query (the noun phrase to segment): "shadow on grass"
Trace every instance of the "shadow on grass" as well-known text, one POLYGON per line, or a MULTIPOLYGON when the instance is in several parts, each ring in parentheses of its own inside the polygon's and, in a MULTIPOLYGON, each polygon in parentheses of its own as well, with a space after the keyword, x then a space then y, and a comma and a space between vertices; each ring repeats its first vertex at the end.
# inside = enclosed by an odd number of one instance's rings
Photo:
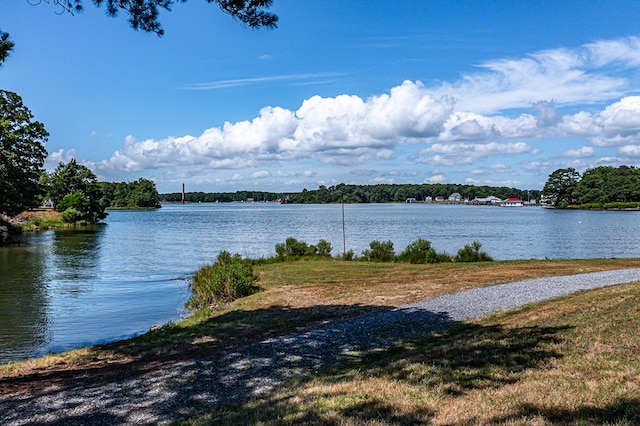
POLYGON ((174 359, 205 354, 253 343, 287 333, 304 331, 320 325, 324 325, 351 319, 360 316, 389 310, 389 308, 379 306, 352 304, 354 305, 320 305, 301 308, 294 308, 275 306, 263 309, 247 310, 234 310, 205 319, 197 323, 189 325, 171 324, 162 328, 131 339, 98 346, 97 349, 129 356, 140 356, 157 359, 174 359))
POLYGON ((510 424, 523 418, 528 418, 539 417, 545 420, 545 424, 554 425, 573 425, 577 424, 588 425, 640 425, 640 397, 636 398, 628 398, 613 402, 605 407, 581 406, 573 410, 561 409, 554 409, 533 405, 522 405, 516 414, 504 417, 493 419, 491 423, 503 423, 510 424))
POLYGON ((278 423, 278 418, 296 424, 364 424, 379 421, 385 424, 427 424, 435 413, 423 407, 402 408, 403 395, 381 397, 381 392, 397 392, 392 389, 377 389, 376 386, 398 384, 401 389, 411 388, 415 390, 430 389, 432 399, 462 395, 473 390, 492 389, 517 382, 527 370, 539 368, 563 355, 550 348, 561 340, 559 336, 567 327, 517 327, 508 329, 498 325, 484 326, 449 321, 446 315, 422 312, 406 312, 390 324, 377 329, 376 339, 380 344, 362 345, 360 352, 351 353, 339 359, 336 367, 297 379, 292 392, 283 389, 247 404, 219 409, 197 420, 196 424, 248 424, 257 422, 278 423))
MULTIPOLYGON (((19 387, 30 390, 17 396, 0 396, 0 423, 6 424, 46 417, 53 421, 38 420, 40 424, 160 423, 210 413, 197 419, 197 424, 361 424, 381 422, 387 424, 426 424, 435 416, 426 403, 403 404, 402 399, 416 397, 402 393, 404 388, 433 390, 434 399, 462 395, 473 390, 498 388, 519 381, 527 370, 543 368, 562 356, 553 349, 567 327, 518 327, 486 326, 454 322, 445 314, 416 309, 391 310, 373 306, 350 306, 332 305, 298 309, 272 308, 249 312, 231 312, 193 327, 162 330, 178 343, 172 351, 191 341, 213 336, 216 330, 230 338, 234 332, 242 333, 243 327, 256 328, 247 334, 253 338, 206 352, 207 343, 196 343, 197 352, 184 352, 117 365, 99 364, 65 372, 35 373, 24 377, 0 379, 0 388, 19 387), (377 387, 396 382, 401 390, 395 398, 381 393, 394 390, 377 387), (294 333, 284 334, 309 323, 324 324, 294 333), (289 389, 276 387, 285 383, 294 383, 289 389)), ((630 401, 595 412, 584 410, 544 413, 553 422, 581 415, 585 420, 619 418, 618 413, 633 412, 630 401)), ((523 407, 521 415, 541 414, 537 407, 523 407)))

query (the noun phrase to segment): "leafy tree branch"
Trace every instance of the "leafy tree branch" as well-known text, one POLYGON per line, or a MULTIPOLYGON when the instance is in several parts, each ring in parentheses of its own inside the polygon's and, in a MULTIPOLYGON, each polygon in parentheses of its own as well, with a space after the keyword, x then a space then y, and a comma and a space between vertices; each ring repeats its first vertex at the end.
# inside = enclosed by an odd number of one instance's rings
MULTIPOLYGON (((121 12, 125 14, 129 23, 132 28, 161 36, 165 34, 160 22, 159 15, 162 10, 171 11, 173 6, 177 3, 186 3, 188 0, 90 0, 96 7, 103 8, 108 16, 117 17, 121 12)), ((208 3, 216 4, 221 11, 251 28, 277 28, 278 16, 268 11, 272 5, 272 0, 204 0, 208 3)), ((68 13, 73 15, 84 10, 83 0, 27 0, 30 4, 35 6, 43 3, 52 4, 58 8, 56 13, 68 13)))

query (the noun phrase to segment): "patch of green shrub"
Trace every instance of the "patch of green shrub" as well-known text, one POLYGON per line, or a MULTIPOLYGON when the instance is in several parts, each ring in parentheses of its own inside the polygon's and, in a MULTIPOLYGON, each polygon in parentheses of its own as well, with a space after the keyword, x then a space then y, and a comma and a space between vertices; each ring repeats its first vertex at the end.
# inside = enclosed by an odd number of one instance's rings
POLYGON ((375 240, 370 243, 370 249, 366 249, 362 251, 363 259, 370 261, 386 262, 393 261, 395 257, 395 253, 392 240, 390 240, 383 242, 375 240))
POLYGON ((244 259, 238 254, 232 256, 228 252, 224 251, 219 254, 216 262, 212 265, 202 267, 193 277, 191 283, 192 296, 187 304, 188 309, 197 310, 229 302, 252 294, 257 291, 258 276, 254 274, 252 260, 244 259))
POLYGON ((301 257, 307 255, 310 249, 306 242, 302 241, 299 241, 292 237, 286 239, 285 243, 280 243, 276 244, 275 249, 277 256, 281 258, 288 257, 301 257))
POLYGON ((81 220, 82 220, 83 214, 79 211, 73 207, 69 207, 61 213, 62 220, 66 223, 75 223, 81 220))
POLYGON ((452 258, 448 255, 443 253, 437 253, 435 249, 431 246, 431 242, 421 238, 419 238, 407 246, 405 250, 398 255, 398 261, 407 262, 414 264, 416 264, 450 262, 452 258))
POLYGON ((581 210, 582 209, 591 210, 598 210, 603 208, 603 204, 594 202, 595 203, 588 203, 580 205, 581 210))
POLYGON ((355 254, 353 250, 351 249, 344 253, 343 252, 342 259, 346 261, 350 261, 354 260, 355 254))
POLYGON ((281 260, 297 259, 302 257, 311 256, 329 256, 332 249, 331 245, 328 241, 321 239, 317 245, 309 245, 303 241, 299 241, 292 237, 286 239, 285 243, 279 243, 275 245, 276 256, 281 260))
POLYGON ((472 262, 491 261, 495 260, 485 252, 479 251, 482 245, 479 241, 475 241, 471 244, 464 245, 464 248, 460 249, 454 259, 454 261, 459 262, 472 262))
POLYGON ((321 239, 316 246, 317 252, 318 255, 323 256, 330 256, 331 250, 332 252, 332 247, 330 243, 327 241, 323 239, 321 239))
POLYGON ((604 205, 604 209, 635 209, 640 207, 640 203, 636 202, 613 202, 609 203, 605 203, 604 205))

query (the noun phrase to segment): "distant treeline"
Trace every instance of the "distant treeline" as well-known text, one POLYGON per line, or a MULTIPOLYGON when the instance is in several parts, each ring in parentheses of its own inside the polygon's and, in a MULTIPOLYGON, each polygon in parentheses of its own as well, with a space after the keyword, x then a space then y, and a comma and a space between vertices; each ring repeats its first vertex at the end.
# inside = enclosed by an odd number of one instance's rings
POLYGON ((121 208, 125 209, 129 208, 133 209, 140 208, 156 208, 160 207, 160 198, 154 182, 147 179, 141 178, 136 181, 130 182, 99 182, 98 184, 102 191, 102 197, 101 204, 107 208, 121 208))
POLYGON ((300 193, 290 195, 290 201, 294 203, 339 203, 342 199, 346 203, 373 203, 404 202, 411 197, 419 201, 424 201, 426 197, 431 196, 435 201, 435 197, 443 197, 446 201, 452 193, 459 193, 463 199, 485 198, 492 195, 499 198, 504 199, 511 197, 516 197, 524 200, 535 199, 539 196, 540 191, 533 190, 529 191, 515 188, 449 184, 389 184, 367 185, 354 185, 341 184, 330 187, 320 186, 318 190, 304 190, 300 193))
MULTIPOLYGON (((275 202, 286 196, 282 193, 277 193, 258 191, 238 191, 233 193, 225 192, 217 193, 189 192, 185 193, 185 201, 190 203, 207 202, 245 202, 248 200, 252 200, 258 202, 275 202)), ((160 201, 169 203, 176 202, 181 202, 183 194, 179 193, 168 193, 160 195, 160 201)))
MULTIPOLYGON (((316 190, 303 189, 301 193, 278 193, 255 191, 239 191, 232 193, 216 193, 190 192, 185 194, 185 202, 243 202, 249 200, 257 202, 269 202, 283 199, 291 203, 312 204, 335 203, 375 203, 404 202, 411 197, 419 201, 424 201, 429 195, 433 198, 442 197, 446 200, 452 193, 458 193, 465 199, 483 198, 493 196, 503 199, 516 197, 526 201, 538 199, 540 194, 540 190, 523 190, 515 188, 467 185, 445 184, 396 184, 356 185, 341 184, 334 186, 321 186, 316 190)), ((164 202, 180 202, 182 197, 181 193, 160 194, 160 199, 164 202)))

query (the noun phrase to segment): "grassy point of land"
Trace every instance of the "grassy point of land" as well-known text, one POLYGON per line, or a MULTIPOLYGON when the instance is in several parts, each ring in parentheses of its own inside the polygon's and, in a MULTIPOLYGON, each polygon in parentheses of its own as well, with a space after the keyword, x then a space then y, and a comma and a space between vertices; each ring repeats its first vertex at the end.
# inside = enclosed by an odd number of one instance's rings
MULTIPOLYGON (((633 284, 586 292, 455 326, 447 331, 406 342, 384 351, 356 356, 347 364, 331 371, 314 372, 282 387, 265 397, 239 406, 227 407, 186 423, 201 424, 418 424, 570 424, 575 417, 579 424, 638 424, 640 420, 640 341, 640 286, 633 284)), ((541 277, 640 267, 640 259, 539 260, 417 265, 398 263, 351 262, 329 259, 262 264, 255 266, 261 291, 215 310, 203 310, 184 320, 130 340, 0 366, 0 380, 12 384, 12 378, 27 377, 31 379, 15 381, 15 385, 45 389, 76 375, 95 374, 97 380, 107 381, 114 376, 145 371, 165 361, 195 358, 278 335, 471 288, 541 277)))

